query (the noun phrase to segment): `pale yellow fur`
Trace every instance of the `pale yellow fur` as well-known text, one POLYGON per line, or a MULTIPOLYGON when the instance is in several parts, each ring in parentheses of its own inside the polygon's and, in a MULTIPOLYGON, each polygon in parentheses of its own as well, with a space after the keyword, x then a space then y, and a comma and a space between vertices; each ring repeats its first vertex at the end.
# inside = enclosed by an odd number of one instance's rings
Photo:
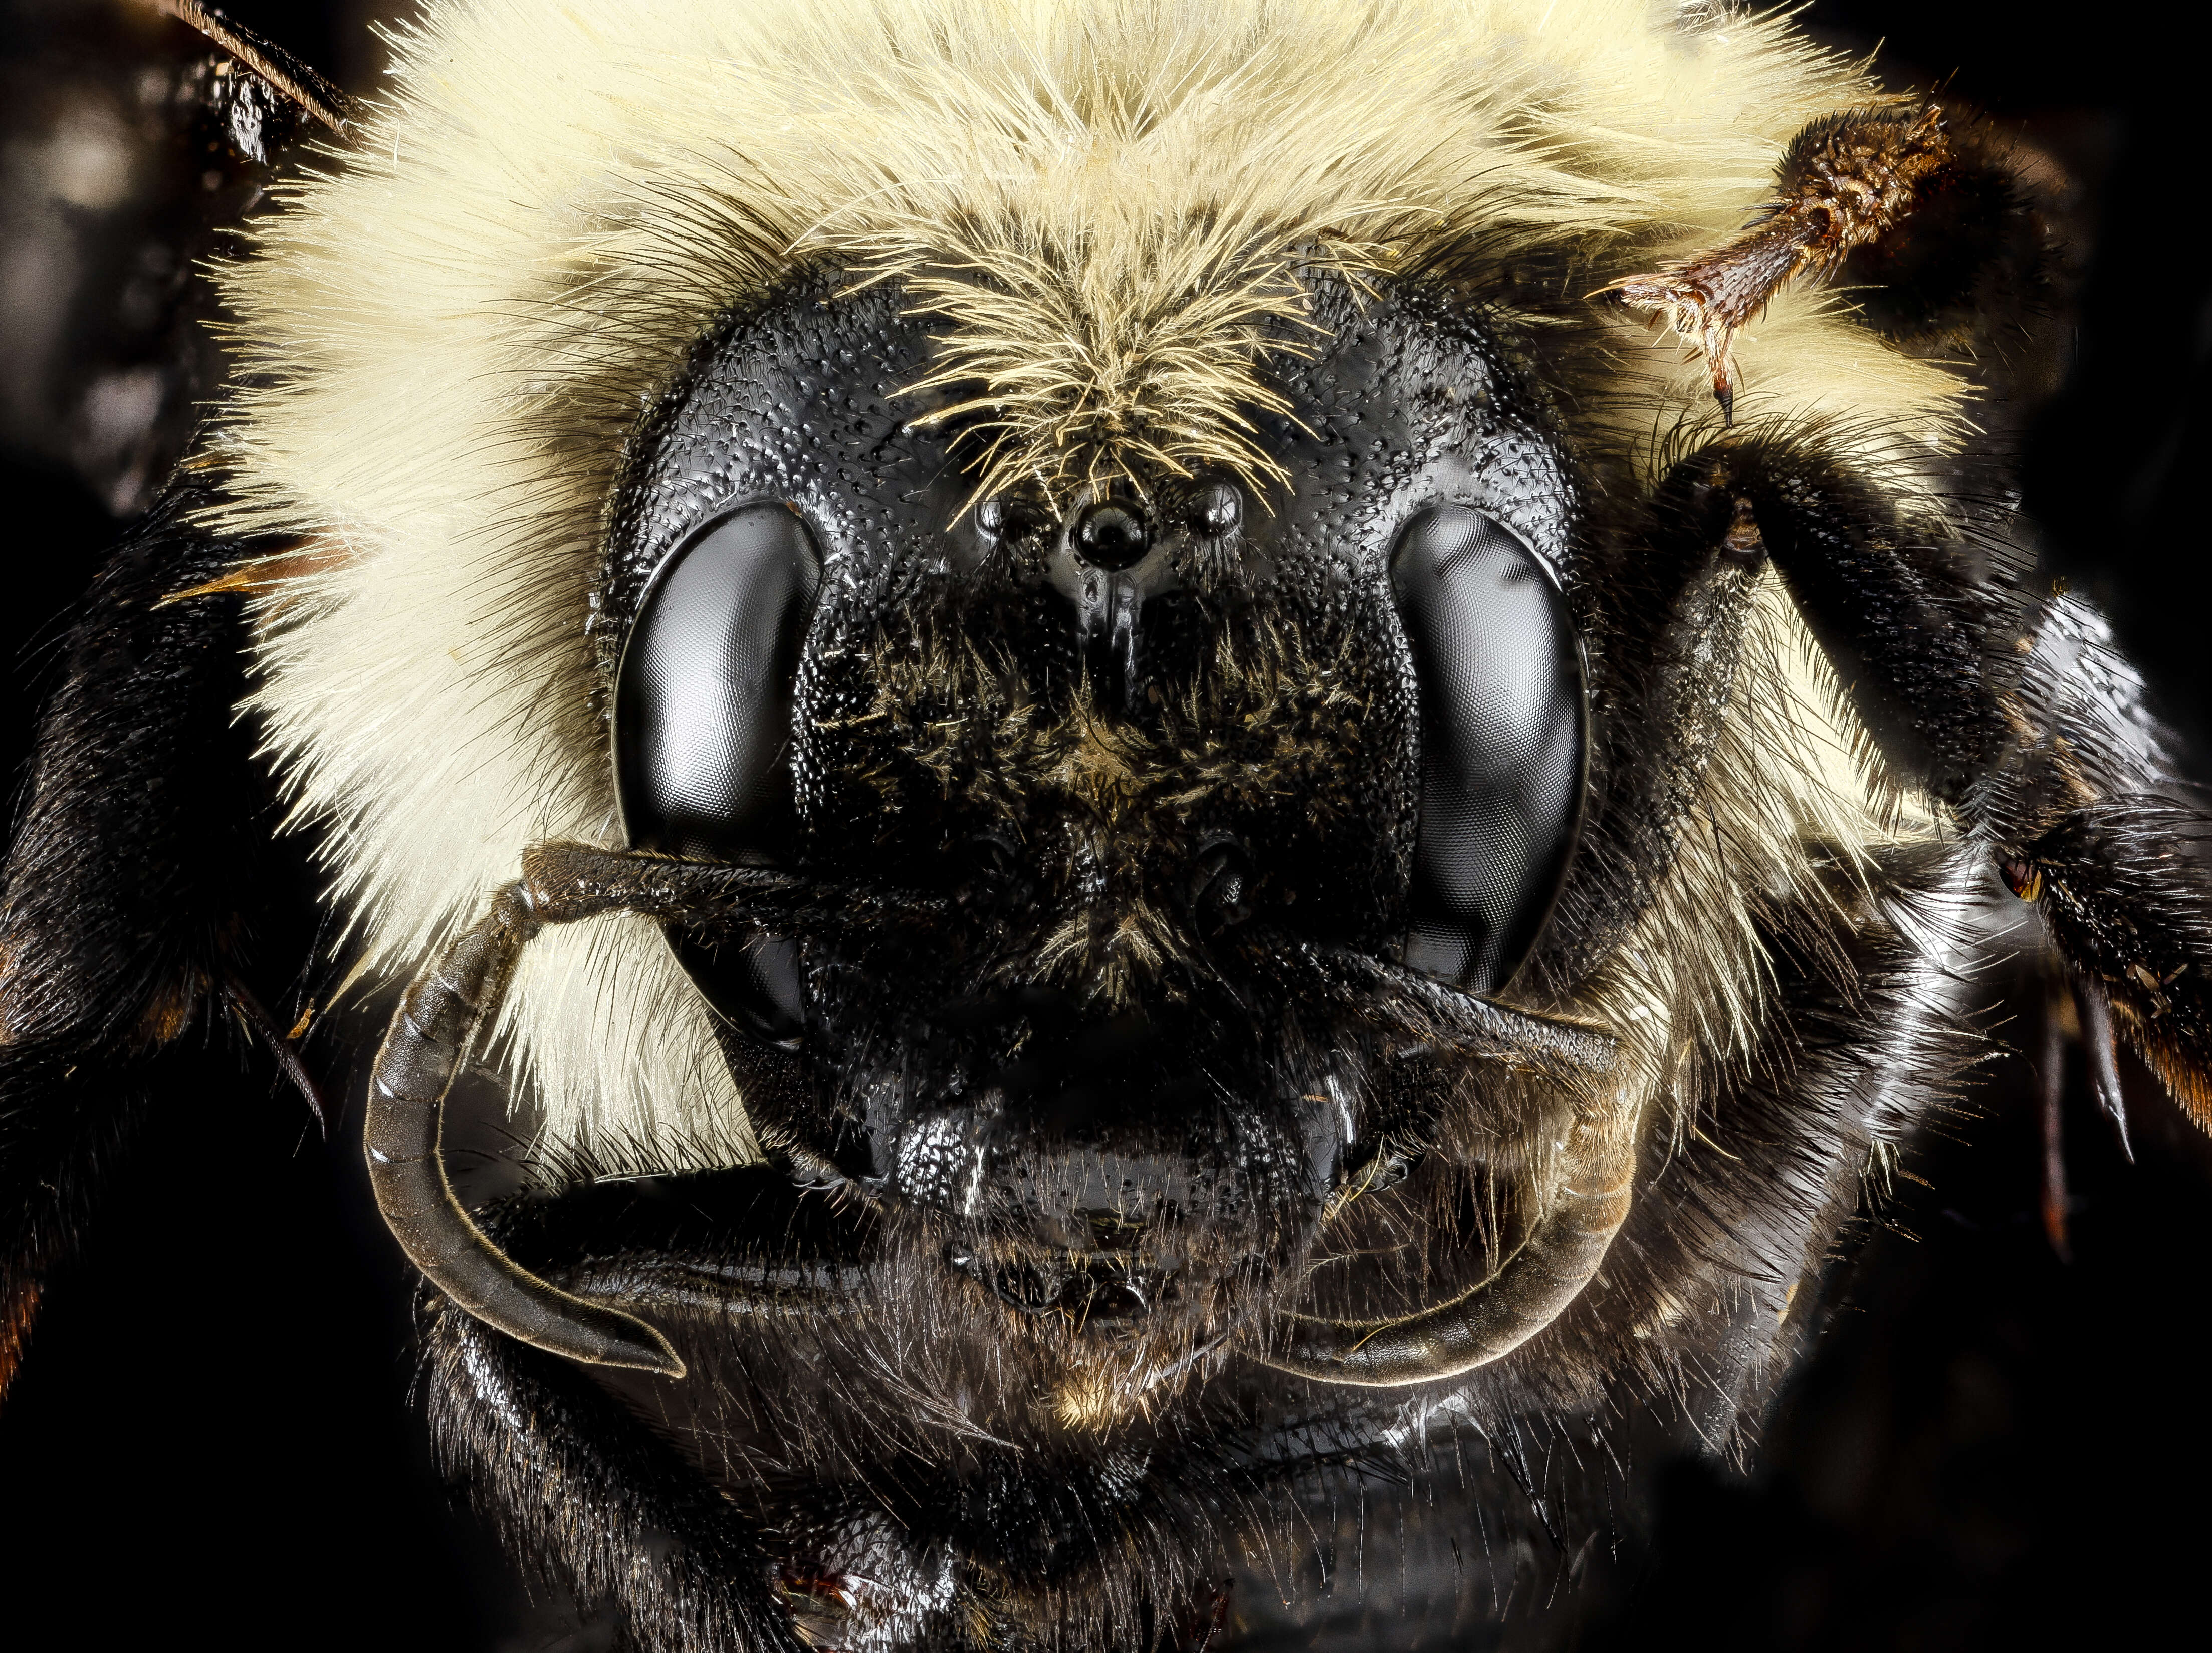
MULTIPOLYGON (((949 362, 1004 381, 1005 461, 1066 489, 1126 437, 1171 462, 1213 456, 1263 474, 1267 456, 1238 445, 1257 327, 1297 311, 1297 259, 1385 270, 1448 234, 1576 252, 1597 286, 1735 232, 1762 198, 1784 143, 1812 118, 1873 100, 1856 68, 1810 48, 1784 23, 1633 0, 1347 5, 1338 0, 430 0, 347 154, 301 188, 225 278, 246 369, 217 441, 236 481, 235 526, 333 536, 351 555, 264 602, 257 699, 299 816, 328 832, 330 870, 370 976, 401 975, 477 911, 536 837, 612 838, 612 787, 583 627, 609 493, 629 426, 712 318, 801 252, 902 279, 959 326, 949 362)), ((642 921, 548 934, 527 956, 503 1022, 505 1055, 562 1137, 697 1133, 744 1150, 744 1121, 696 996, 642 921)), ((1830 420, 1878 467, 1946 445, 1961 414, 1956 381, 1885 349, 1818 295, 1788 295, 1741 338, 1739 414, 1830 420)), ((1748 686, 1769 744, 1733 745, 1718 787, 1771 799, 1765 858, 1786 862, 1784 823, 1841 814, 1846 836, 1877 831, 1876 812, 1826 750, 1850 741, 1804 672, 1748 686)), ((1675 342, 1594 301, 1562 325, 1609 334, 1618 372, 1577 415, 1601 439, 1638 454, 1677 425, 1715 422, 1703 368, 1675 342)), ((1705 988, 1651 1013, 1720 1050, 1741 1020, 1705 988)), ((1656 967, 1679 913, 1659 915, 1640 945, 1656 967)), ((1681 889, 1709 889, 1746 869, 1690 866, 1681 889)), ((1797 626, 1785 603, 1765 612, 1777 635, 1797 626)))

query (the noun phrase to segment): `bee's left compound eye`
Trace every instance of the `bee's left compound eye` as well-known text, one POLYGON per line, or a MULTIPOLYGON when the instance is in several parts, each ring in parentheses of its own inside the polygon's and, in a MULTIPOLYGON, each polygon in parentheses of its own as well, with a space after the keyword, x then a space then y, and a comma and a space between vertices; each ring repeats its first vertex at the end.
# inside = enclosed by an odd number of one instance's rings
POLYGON ((1574 840, 1584 785, 1585 706, 1580 648, 1562 593, 1550 570, 1510 530, 1466 506, 1438 506, 1416 517, 1401 533, 1390 564, 1394 591, 1420 686, 1422 782, 1407 963, 1485 994, 1503 988, 1534 945, 1557 893, 1574 840))
MULTIPOLYGON (((625 840, 631 847, 690 858, 736 862, 769 861, 789 850, 793 827, 791 759, 793 684, 821 578, 820 558, 804 522, 782 502, 762 502, 726 513, 692 536, 660 568, 644 598, 619 665, 614 698, 614 755, 617 797, 625 840)), ((790 942, 768 941, 703 957, 687 943, 678 946, 686 965, 719 1007, 756 1033, 783 1042, 797 1035, 796 956, 790 942)))

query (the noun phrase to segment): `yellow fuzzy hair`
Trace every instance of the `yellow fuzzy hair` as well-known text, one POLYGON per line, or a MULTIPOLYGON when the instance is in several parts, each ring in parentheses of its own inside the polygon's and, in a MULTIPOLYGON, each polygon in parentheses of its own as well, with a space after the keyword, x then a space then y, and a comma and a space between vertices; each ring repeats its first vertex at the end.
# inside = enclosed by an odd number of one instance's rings
MULTIPOLYGON (((537 837, 613 838, 615 800, 583 622, 622 447, 638 416, 714 318, 802 255, 837 257, 861 277, 896 277, 951 324, 942 368, 988 382, 990 465, 1062 492, 1125 460, 1268 469, 1243 422, 1267 398, 1253 357, 1263 331, 1304 320, 1298 270, 1311 260, 1382 271, 1470 235, 1492 249, 1567 252, 1596 287, 1733 234, 1765 197, 1784 145, 1811 119, 1875 100, 1857 68, 1808 46, 1782 21, 1644 0, 428 0, 346 155, 295 190, 251 258, 224 272, 244 368, 219 441, 236 490, 229 527, 317 536, 339 550, 262 609, 256 699, 300 818, 319 823, 366 973, 400 975, 475 914, 537 837)), ((502 1022, 507 1057, 561 1137, 692 1135, 742 1153, 750 1134, 698 997, 642 920, 550 934, 528 954, 502 1022)), ((1950 442, 1963 392, 1950 375, 1889 351, 1820 295, 1785 295, 1738 343, 1741 416, 1817 419, 1852 432, 1863 464, 1895 465, 1950 442)), ((1808 668, 1738 692, 1778 746, 1723 753, 1717 787, 1771 799, 1769 826, 1844 815, 1861 839, 1880 823, 1838 753, 1854 742, 1808 668)), ((1637 456, 1669 432, 1716 422, 1704 370, 1676 342, 1595 301, 1565 323, 1605 343, 1616 369, 1576 410, 1583 435, 1637 456)), ((1785 599, 1762 611, 1783 653, 1804 649, 1785 599)), ((1744 869, 1691 866, 1684 877, 1723 884, 1744 869)))

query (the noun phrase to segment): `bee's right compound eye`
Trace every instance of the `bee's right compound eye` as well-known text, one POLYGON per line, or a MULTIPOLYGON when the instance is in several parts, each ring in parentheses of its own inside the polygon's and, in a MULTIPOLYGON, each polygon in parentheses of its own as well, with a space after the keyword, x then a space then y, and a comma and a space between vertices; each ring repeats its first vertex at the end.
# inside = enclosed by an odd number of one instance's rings
MULTIPOLYGON (((782 502, 759 502, 723 514, 691 535, 659 568, 641 605, 617 669, 613 713, 617 792, 625 842, 632 848, 722 862, 773 862, 789 853, 793 840, 792 729, 794 681, 821 580, 820 557, 804 521, 782 502)), ((678 955, 716 1006, 753 1034, 784 1044, 798 1037, 800 1004, 795 943, 763 939, 710 950, 678 939, 678 955)))
POLYGON ((1413 519, 1402 532, 1391 558, 1392 586, 1419 684, 1422 783, 1406 963, 1483 994, 1503 988, 1534 946, 1557 895, 1575 839, 1585 782, 1586 710, 1581 651, 1563 595, 1550 569, 1516 534, 1488 516, 1465 506, 1436 506, 1413 519))

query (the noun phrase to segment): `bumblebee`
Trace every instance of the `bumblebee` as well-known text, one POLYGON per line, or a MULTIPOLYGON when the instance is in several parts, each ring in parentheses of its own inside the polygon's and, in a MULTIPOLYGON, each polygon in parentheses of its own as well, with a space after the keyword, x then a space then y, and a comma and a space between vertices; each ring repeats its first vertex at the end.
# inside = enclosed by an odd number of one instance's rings
POLYGON ((2209 1108, 2203 824, 2094 611, 2037 580, 2006 494, 1997 440, 2053 252, 2019 160, 1961 109, 1890 95, 1780 20, 1706 5, 786 1, 541 9, 511 0, 440 0, 402 34, 387 96, 357 110, 196 5, 178 5, 331 137, 221 274, 235 367, 177 479, 103 575, 45 720, 0 911, 7 1369, 150 1075, 210 1016, 252 1026, 336 1121, 297 1045, 335 998, 399 994, 362 1075, 361 1133, 379 1210, 422 1279, 423 1383, 438 1451, 528 1565, 615 1609, 641 1648, 1198 1646, 1316 1541, 1317 1510, 1362 1475, 1413 1475, 1474 1525, 1491 1493, 1462 1449, 1669 1407, 1723 1447, 1748 1434, 1818 1316, 1813 1280, 1852 1216, 1979 1054, 1976 964, 2027 917, 2070 975, 2095 1053, 2122 1035, 2193 1115, 2209 1108), (521 1192, 474 1198, 447 1133, 471 1109, 528 1121, 537 1174, 521 1192), (272 866, 308 847, 340 979, 308 994, 272 866))

